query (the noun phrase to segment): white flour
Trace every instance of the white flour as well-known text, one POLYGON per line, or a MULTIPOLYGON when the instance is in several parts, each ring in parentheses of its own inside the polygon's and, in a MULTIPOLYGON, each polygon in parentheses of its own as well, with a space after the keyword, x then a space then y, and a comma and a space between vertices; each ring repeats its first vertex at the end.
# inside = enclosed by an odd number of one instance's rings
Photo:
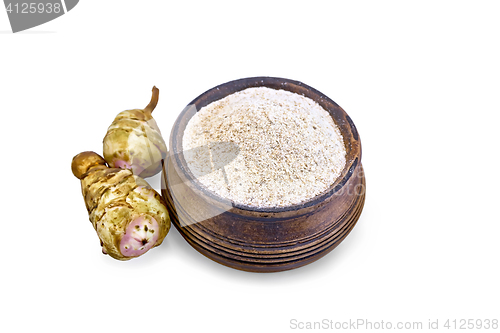
POLYGON ((183 138, 184 157, 192 173, 205 187, 220 196, 231 200, 236 203, 256 207, 282 207, 301 203, 327 190, 339 176, 346 163, 346 152, 341 134, 328 112, 311 99, 288 91, 260 87, 251 88, 235 93, 204 107, 192 117, 185 130, 183 138))

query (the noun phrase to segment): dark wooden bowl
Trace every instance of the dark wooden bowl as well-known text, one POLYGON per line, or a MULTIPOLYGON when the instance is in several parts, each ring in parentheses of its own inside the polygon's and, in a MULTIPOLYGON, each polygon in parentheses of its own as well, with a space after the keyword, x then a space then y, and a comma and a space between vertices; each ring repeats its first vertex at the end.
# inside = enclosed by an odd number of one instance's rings
POLYGON ((228 82, 207 91, 190 103, 177 119, 171 132, 169 154, 163 168, 162 193, 166 201, 174 225, 182 235, 194 248, 207 257, 224 265, 241 270, 259 272, 271 272, 287 270, 306 265, 324 256, 336 247, 349 233, 357 222, 363 207, 365 196, 365 179, 361 162, 361 145, 358 133, 352 121, 345 111, 333 101, 318 91, 300 82, 281 78, 265 77, 255 77, 228 82), (301 204, 280 208, 257 208, 235 204, 218 196, 204 188, 189 170, 182 152, 182 138, 187 124, 195 112, 210 103, 247 88, 262 86, 274 89, 282 89, 303 95, 314 100, 329 112, 343 135, 347 154, 346 165, 336 182, 325 192, 301 204))

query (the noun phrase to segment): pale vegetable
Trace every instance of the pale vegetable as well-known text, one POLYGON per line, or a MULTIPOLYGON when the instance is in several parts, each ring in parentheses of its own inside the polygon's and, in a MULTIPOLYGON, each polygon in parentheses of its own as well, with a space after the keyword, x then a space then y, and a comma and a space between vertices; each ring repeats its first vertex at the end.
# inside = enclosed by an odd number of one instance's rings
POLYGON ((162 165, 162 161, 166 156, 167 152, 167 148, 156 123, 151 114, 158 102, 159 94, 159 90, 154 86, 151 101, 145 109, 136 109, 124 111, 118 114, 109 128, 103 142, 103 152, 104 158, 110 166, 132 170, 134 174, 144 178, 152 176, 161 171, 162 165))
POLYGON ((170 228, 170 220, 165 203, 160 195, 143 179, 132 174, 129 169, 109 168, 103 158, 94 152, 83 152, 74 157, 72 163, 72 170, 74 175, 81 180, 82 192, 89 215, 90 220, 101 242, 102 252, 118 260, 127 260, 142 255, 152 248, 161 245, 170 228))

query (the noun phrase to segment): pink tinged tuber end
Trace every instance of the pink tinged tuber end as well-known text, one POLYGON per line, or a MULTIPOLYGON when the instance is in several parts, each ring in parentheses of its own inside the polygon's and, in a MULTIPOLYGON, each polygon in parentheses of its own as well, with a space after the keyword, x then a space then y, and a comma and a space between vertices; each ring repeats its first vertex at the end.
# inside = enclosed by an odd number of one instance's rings
POLYGON ((114 167, 119 168, 126 169, 130 169, 132 168, 130 164, 127 162, 123 160, 114 160, 113 163, 114 167))
POLYGON ((131 221, 126 230, 125 234, 122 238, 120 244, 120 250, 123 256, 128 257, 136 257, 145 253, 155 245, 159 236, 159 227, 157 221, 151 217, 147 220, 143 215, 131 221))
POLYGON ((133 164, 121 159, 116 159, 118 160, 113 160, 113 167, 118 168, 124 169, 128 169, 132 171, 134 173, 132 174, 138 175, 145 169, 135 164, 133 164))

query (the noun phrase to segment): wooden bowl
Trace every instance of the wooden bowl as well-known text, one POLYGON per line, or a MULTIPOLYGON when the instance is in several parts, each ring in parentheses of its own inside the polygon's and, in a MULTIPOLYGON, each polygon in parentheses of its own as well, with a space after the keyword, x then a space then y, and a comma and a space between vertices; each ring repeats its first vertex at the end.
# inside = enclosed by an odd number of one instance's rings
POLYGON ((349 233, 357 222, 363 207, 365 196, 365 179, 361 162, 361 145, 358 133, 352 121, 345 111, 333 101, 318 91, 300 82, 281 78, 265 77, 254 77, 228 82, 207 91, 191 102, 178 117, 171 132, 169 154, 163 167, 162 194, 166 201, 173 224, 190 245, 210 259, 227 266, 241 270, 257 272, 271 272, 287 270, 306 265, 324 256, 336 247, 349 233), (205 188, 194 177, 187 165, 182 152, 182 138, 187 124, 195 112, 210 103, 247 88, 263 86, 274 89, 282 89, 303 95, 314 100, 330 113, 342 134, 347 154, 345 167, 340 176, 327 191, 301 204, 278 208, 257 208, 235 204, 216 195, 205 188))

